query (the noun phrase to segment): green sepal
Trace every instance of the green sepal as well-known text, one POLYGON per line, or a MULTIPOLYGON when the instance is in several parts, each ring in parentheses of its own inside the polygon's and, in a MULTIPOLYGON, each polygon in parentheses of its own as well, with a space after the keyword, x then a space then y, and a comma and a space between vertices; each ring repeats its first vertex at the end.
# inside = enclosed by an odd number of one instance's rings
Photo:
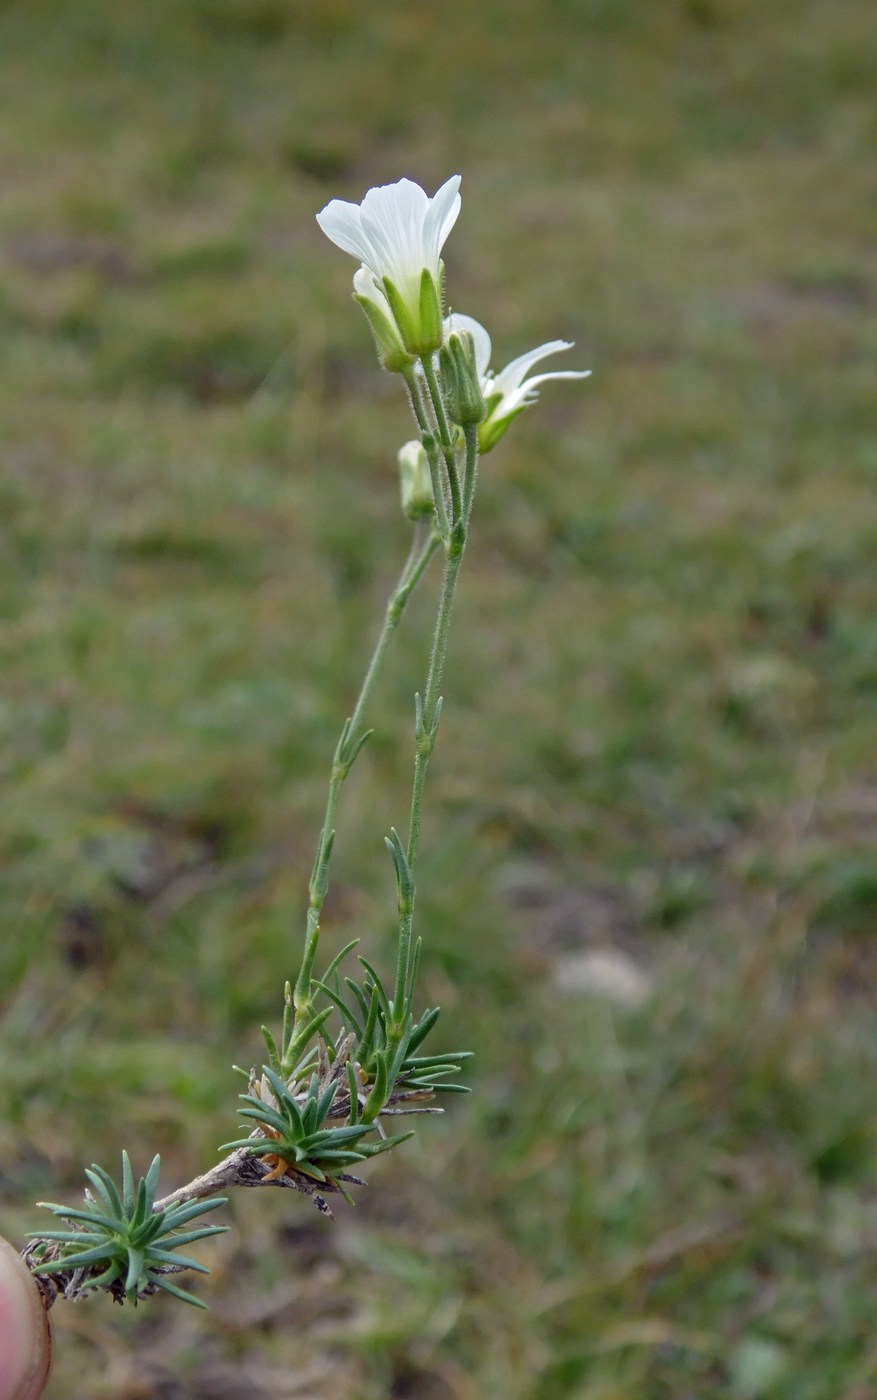
POLYGON ((429 355, 441 346, 443 338, 442 298, 443 266, 440 262, 438 286, 427 268, 422 269, 417 294, 417 303, 416 307, 406 300, 391 279, 384 277, 381 284, 405 349, 413 356, 429 355))
POLYGON ((383 367, 392 373, 404 373, 409 370, 416 358, 406 350, 396 325, 389 315, 385 315, 379 304, 371 298, 354 293, 354 298, 365 312, 374 340, 379 360, 383 367))
POLYGON ((487 418, 478 425, 478 442, 479 450, 482 455, 491 450, 504 434, 512 422, 528 405, 523 403, 500 418, 492 417, 489 406, 487 418))
POLYGON ((416 353, 423 355, 439 349, 442 343, 444 335, 442 304, 444 269, 443 261, 438 264, 438 285, 433 279, 427 268, 423 269, 421 275, 419 301, 419 324, 420 344, 414 348, 416 353))

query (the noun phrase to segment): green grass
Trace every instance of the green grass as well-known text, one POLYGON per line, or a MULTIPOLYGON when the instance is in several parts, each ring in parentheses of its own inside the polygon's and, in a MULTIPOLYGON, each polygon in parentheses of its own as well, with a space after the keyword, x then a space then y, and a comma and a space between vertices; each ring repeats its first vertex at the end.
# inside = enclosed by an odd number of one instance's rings
MULTIPOLYGON (((445 682, 446 710, 430 781, 419 908, 425 1004, 443 1004, 445 1044, 473 1047, 472 1096, 370 1172, 370 1188, 333 1228, 284 1192, 234 1201, 233 1233, 202 1252, 213 1264, 206 1321, 159 1302, 130 1315, 96 1304, 58 1309, 54 1397, 317 1396, 326 1400, 868 1400, 874 1382, 877 818, 872 719, 875 695, 874 137, 875 41, 866 0, 509 0, 464 8, 281 0, 8 4, 0 21, 0 530, 1 737, 0 1226, 16 1240, 36 1224, 35 1198, 73 1199, 94 1156, 112 1168, 126 1146, 138 1171, 160 1150, 172 1181, 201 1170, 234 1127, 235 1063, 251 1063, 295 961, 328 761, 405 541, 392 460, 410 425, 398 387, 375 367, 366 325, 349 299, 351 264, 322 238, 313 216, 326 201, 408 173, 430 189, 461 170, 464 210, 446 250, 451 305, 489 323, 499 363, 555 335, 577 340, 567 362, 595 370, 587 385, 554 385, 486 461, 445 682), (638 1006, 557 987, 570 959, 597 947, 634 962, 651 989, 638 1006)), ((360 933, 389 967, 393 892, 381 835, 408 810, 412 692, 423 680, 435 577, 407 615, 375 708, 376 732, 344 797, 325 936, 329 950, 360 933)))

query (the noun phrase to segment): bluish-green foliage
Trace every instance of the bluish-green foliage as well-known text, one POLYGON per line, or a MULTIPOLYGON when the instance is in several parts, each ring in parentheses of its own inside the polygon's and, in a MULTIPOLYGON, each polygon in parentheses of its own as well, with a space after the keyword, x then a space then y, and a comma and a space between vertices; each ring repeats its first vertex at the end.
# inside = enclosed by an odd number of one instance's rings
POLYGON ((40 1203, 72 1229, 34 1232, 40 1243, 34 1273, 58 1275, 73 1284, 73 1297, 89 1290, 118 1290, 131 1302, 160 1289, 185 1302, 204 1308, 202 1300, 172 1281, 169 1273, 188 1269, 207 1274, 207 1267, 180 1251, 182 1247, 224 1232, 227 1227, 218 1225, 183 1228, 197 1218, 226 1203, 225 1197, 183 1202, 154 1210, 161 1159, 156 1155, 145 1178, 140 1178, 136 1190, 128 1153, 123 1151, 121 1193, 108 1173, 96 1164, 85 1173, 91 1185, 82 1208, 48 1203, 40 1203), (52 1242, 58 1248, 46 1250, 46 1242, 52 1242))

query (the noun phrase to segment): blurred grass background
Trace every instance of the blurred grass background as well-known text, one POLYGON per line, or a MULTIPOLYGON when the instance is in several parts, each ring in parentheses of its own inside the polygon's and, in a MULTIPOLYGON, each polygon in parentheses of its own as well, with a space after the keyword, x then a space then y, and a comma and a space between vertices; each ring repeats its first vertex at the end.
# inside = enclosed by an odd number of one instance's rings
MULTIPOLYGON (((233 1231, 211 1250, 207 1319, 159 1302, 131 1315, 97 1304, 58 1307, 54 1397, 492 1400, 866 1400, 875 1393, 877 855, 874 350, 877 36, 863 0, 495 0, 444 8, 394 0, 10 1, 0 14, 0 592, 3 936, 0 942, 0 1227, 17 1240, 38 1221, 31 1202, 78 1195, 83 1163, 162 1154, 169 1183, 198 1172, 233 1131, 234 1062, 251 1064, 294 965, 328 761, 405 541, 393 457, 410 428, 398 386, 376 368, 365 322, 348 298, 353 264, 320 236, 315 211, 407 173, 429 189, 462 171, 463 213, 446 250, 451 305, 489 323, 498 364, 555 335, 577 341, 565 367, 592 367, 589 384, 552 386, 487 460, 451 653, 420 876, 424 1003, 444 1006, 439 1046, 471 1045, 473 1094, 370 1173, 371 1185, 333 1227, 285 1192, 234 1200, 233 1231)), ((325 937, 328 953, 359 933, 387 963, 394 895, 380 836, 408 810, 411 694, 423 677, 435 576, 404 624, 375 712, 376 732, 345 795, 325 937)))

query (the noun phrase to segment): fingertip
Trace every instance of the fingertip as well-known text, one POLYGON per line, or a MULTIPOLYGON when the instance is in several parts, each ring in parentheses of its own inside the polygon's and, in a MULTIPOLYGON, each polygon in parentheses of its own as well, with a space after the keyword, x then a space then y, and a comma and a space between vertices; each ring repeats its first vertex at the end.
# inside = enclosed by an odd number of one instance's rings
POLYGON ((43 1393, 52 1364, 52 1334, 50 1322, 32 1274, 20 1256, 7 1241, 0 1239, 0 1400, 35 1400, 43 1393))

